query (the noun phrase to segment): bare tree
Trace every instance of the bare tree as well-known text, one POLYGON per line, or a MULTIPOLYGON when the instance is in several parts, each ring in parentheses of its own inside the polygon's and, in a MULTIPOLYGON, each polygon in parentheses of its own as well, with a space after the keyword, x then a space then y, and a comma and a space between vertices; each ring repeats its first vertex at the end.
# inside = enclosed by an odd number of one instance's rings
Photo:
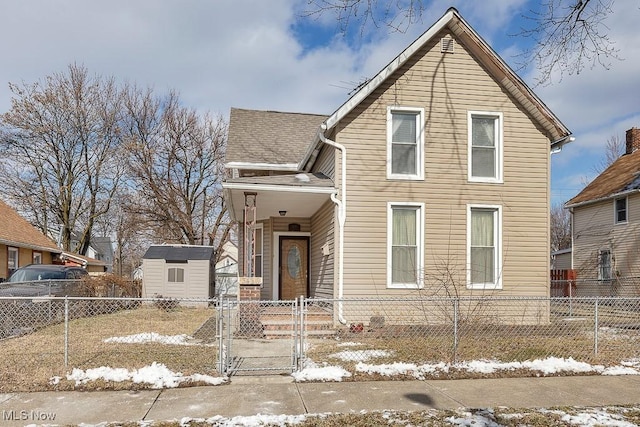
POLYGON ((22 211, 28 213, 32 222, 46 234, 60 230, 63 249, 85 254, 89 246, 95 220, 109 210, 110 202, 119 182, 121 171, 118 152, 121 140, 118 123, 120 119, 120 93, 113 79, 89 75, 85 67, 73 64, 69 66, 66 73, 55 73, 34 84, 9 84, 13 95, 11 109, 0 118, 4 130, 0 151, 5 163, 0 179, 5 196, 17 203, 22 211), (78 233, 78 247, 71 247, 73 231, 78 233))
POLYGON ((147 226, 153 229, 157 240, 190 244, 211 244, 218 250, 226 240, 231 224, 222 200, 223 155, 226 144, 226 124, 222 118, 214 119, 207 115, 201 116, 193 110, 181 106, 178 96, 173 92, 164 98, 154 97, 150 90, 144 91, 130 87, 125 101, 127 121, 124 132, 129 152, 128 161, 128 172, 138 197, 130 203, 130 209, 144 219, 147 226))
MULTIPOLYGON (((561 79, 564 74, 580 73, 586 66, 598 65, 608 68, 612 59, 619 59, 618 50, 609 35, 605 20, 612 12, 613 0, 547 0, 542 2, 539 9, 531 10, 522 17, 527 24, 515 35, 531 39, 533 46, 521 55, 521 64, 523 68, 531 63, 535 63, 540 73, 536 80, 540 84, 550 83, 555 71, 561 79)), ((369 26, 379 27, 384 26, 393 31, 405 31, 412 25, 421 21, 430 0, 308 0, 309 9, 303 14, 308 17, 318 17, 325 14, 334 14, 340 31, 345 35, 356 32, 362 35, 369 26)))
POLYGON ((612 135, 607 141, 605 148, 604 155, 596 165, 594 165, 593 169, 596 174, 599 174, 609 167, 612 164, 625 152, 626 146, 626 140, 622 139, 617 135, 612 135))
POLYGON ((571 238, 571 218, 569 210, 564 208, 562 203, 559 203, 552 205, 550 215, 550 234, 551 250, 552 252, 564 249, 570 248, 572 243, 571 238))

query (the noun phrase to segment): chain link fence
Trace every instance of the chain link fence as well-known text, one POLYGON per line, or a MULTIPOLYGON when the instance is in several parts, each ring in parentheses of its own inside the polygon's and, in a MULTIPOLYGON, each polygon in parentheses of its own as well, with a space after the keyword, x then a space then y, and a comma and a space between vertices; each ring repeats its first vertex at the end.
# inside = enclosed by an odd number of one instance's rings
POLYGON ((305 356, 317 364, 338 364, 350 370, 359 362, 385 364, 401 362, 418 364, 443 362, 450 363, 487 359, 505 362, 534 360, 551 357, 568 358, 591 363, 614 365, 622 361, 640 357, 640 298, 517 298, 479 297, 473 298, 367 299, 357 300, 309 300, 309 304, 322 304, 333 307, 335 318, 341 321, 331 336, 318 339, 309 338, 305 356))
POLYGON ((0 392, 48 388, 74 388, 73 383, 52 385, 49 380, 55 376, 65 377, 74 369, 86 370, 107 367, 135 370, 158 362, 174 372, 219 376, 234 375, 241 371, 265 373, 300 370, 309 360, 318 365, 338 365, 354 373, 358 363, 378 364, 405 363, 422 364, 453 363, 487 359, 505 362, 525 361, 554 357, 612 366, 629 359, 640 358, 640 298, 601 297, 533 298, 490 297, 456 298, 301 299, 296 301, 239 301, 235 299, 194 300, 162 298, 95 298, 38 296, 34 297, 0 297, 0 392))

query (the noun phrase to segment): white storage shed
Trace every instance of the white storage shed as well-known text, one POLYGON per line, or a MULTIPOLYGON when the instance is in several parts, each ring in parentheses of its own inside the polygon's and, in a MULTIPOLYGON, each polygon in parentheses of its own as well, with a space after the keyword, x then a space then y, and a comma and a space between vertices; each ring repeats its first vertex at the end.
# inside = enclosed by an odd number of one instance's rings
POLYGON ((215 271, 215 263, 213 247, 207 246, 177 245, 154 245, 149 248, 143 257, 143 264, 142 297, 149 297, 161 296, 167 298, 192 298, 205 299, 214 297, 215 271))

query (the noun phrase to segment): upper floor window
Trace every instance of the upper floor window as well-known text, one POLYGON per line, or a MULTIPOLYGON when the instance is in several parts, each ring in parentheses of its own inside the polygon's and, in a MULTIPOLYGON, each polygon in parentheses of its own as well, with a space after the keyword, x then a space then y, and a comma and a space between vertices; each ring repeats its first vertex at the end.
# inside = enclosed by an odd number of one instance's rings
POLYGON ((615 224, 622 223, 626 223, 628 219, 627 214, 627 197, 623 197, 621 198, 615 199, 614 205, 615 207, 615 224))
POLYGON ((469 288, 476 289, 498 289, 502 288, 501 273, 502 265, 501 206, 473 205, 468 207, 468 226, 467 248, 468 280, 469 288))
POLYGON ((478 112, 470 111, 468 114, 468 137, 469 145, 468 158, 469 180, 479 182, 502 182, 502 155, 503 139, 502 135, 503 121, 502 113, 486 112, 478 112))
POLYGON ((392 179, 407 179, 420 180, 424 179, 424 108, 398 107, 388 107, 387 112, 387 178, 392 179))
POLYGON ((389 288, 422 288, 424 265, 424 205, 420 203, 388 203, 388 227, 387 238, 388 242, 387 269, 387 283, 389 288))
POLYGON ((168 282, 173 283, 183 283, 184 281, 184 268, 173 267, 169 267, 171 268, 168 268, 168 282))

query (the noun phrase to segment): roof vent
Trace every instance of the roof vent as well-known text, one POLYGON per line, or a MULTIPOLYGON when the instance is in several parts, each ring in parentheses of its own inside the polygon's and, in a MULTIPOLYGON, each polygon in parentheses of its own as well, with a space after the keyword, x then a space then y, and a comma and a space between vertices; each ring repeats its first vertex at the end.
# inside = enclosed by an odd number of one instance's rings
POLYGON ((444 53, 454 53, 454 39, 448 36, 447 37, 443 37, 441 40, 441 52, 444 53))

